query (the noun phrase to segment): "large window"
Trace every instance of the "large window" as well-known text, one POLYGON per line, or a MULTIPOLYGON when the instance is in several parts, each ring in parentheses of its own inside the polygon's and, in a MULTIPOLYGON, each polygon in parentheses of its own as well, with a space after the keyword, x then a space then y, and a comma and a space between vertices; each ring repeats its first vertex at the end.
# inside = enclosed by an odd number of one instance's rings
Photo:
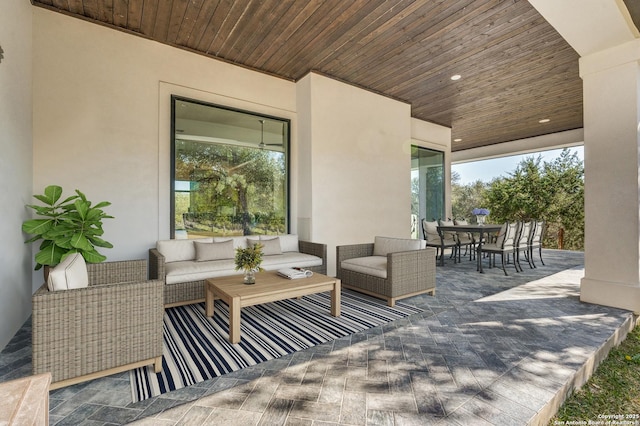
POLYGON ((416 146, 412 146, 411 151, 411 191, 412 195, 411 216, 412 238, 422 238, 421 223, 422 219, 432 220, 437 219, 444 218, 445 213, 444 208, 445 193, 444 178, 444 153, 416 146))
POLYGON ((172 212, 171 231, 173 238, 193 238, 205 236, 272 234, 288 232, 288 153, 290 125, 289 120, 216 106, 173 96, 172 101, 172 212))

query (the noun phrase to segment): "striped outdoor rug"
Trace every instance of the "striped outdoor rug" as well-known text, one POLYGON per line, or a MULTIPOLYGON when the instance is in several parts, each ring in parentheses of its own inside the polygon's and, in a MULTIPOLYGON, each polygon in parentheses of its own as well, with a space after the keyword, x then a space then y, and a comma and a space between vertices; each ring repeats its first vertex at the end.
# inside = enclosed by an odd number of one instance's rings
POLYGON ((215 315, 211 319, 205 316, 204 303, 165 309, 164 322, 163 368, 161 373, 155 374, 151 366, 135 369, 130 374, 134 402, 171 391, 291 353, 420 312, 422 310, 399 303, 393 308, 386 306, 386 302, 343 289, 341 304, 341 317, 330 316, 330 296, 329 292, 305 296, 301 300, 293 299, 242 308, 241 313, 241 342, 234 345, 228 342, 229 314, 227 305, 219 300, 215 300, 215 315))

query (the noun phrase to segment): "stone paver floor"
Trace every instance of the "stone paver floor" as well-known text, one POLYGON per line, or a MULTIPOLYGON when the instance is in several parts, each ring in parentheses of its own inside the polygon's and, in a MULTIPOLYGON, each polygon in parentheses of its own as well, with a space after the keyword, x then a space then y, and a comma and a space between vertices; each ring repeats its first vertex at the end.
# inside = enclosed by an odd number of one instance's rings
MULTIPOLYGON (((579 283, 582 276, 583 253, 544 250, 543 256, 547 265, 517 273, 512 267, 506 277, 500 268, 486 269, 484 275, 476 272, 474 263, 467 260, 438 267, 436 296, 417 296, 402 301, 423 308, 422 313, 160 396, 132 404, 128 372, 53 391, 50 395, 50 423, 58 425, 203 425, 207 424, 250 425, 507 425, 546 424, 571 389, 582 384, 590 374, 596 361, 605 356, 610 346, 624 337, 633 324, 633 315, 627 311, 579 302, 579 283)), ((31 366, 30 325, 28 321, 0 355, 0 381, 29 375, 31 366)))

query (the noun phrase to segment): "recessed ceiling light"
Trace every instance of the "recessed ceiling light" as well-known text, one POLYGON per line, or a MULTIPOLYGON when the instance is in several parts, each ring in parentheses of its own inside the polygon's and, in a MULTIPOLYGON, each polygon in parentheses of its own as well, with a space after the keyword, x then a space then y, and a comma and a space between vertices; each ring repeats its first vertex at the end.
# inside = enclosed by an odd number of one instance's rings
POLYGON ((459 80, 461 77, 461 75, 457 74, 454 75, 449 78, 454 81, 459 80))
POLYGON ((452 141, 456 142, 460 142, 463 140, 461 138, 457 138, 452 141))
POLYGON ((550 119, 546 118, 545 119, 541 119, 540 118, 539 123, 546 123, 550 122, 550 119))

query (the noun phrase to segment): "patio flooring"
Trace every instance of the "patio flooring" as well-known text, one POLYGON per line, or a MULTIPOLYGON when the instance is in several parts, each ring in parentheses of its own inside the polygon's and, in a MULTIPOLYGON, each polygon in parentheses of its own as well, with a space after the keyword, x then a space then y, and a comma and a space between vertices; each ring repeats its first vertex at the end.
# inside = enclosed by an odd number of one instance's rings
MULTIPOLYGON (((546 424, 573 388, 584 383, 600 360, 604 358, 612 345, 619 343, 634 325, 634 316, 628 311, 579 302, 579 283, 583 273, 583 253, 546 250, 542 253, 547 265, 517 273, 511 264, 506 277, 500 268, 486 269, 483 275, 475 271, 475 263, 464 259, 459 265, 450 260, 437 270, 437 288, 435 297, 424 295, 406 299, 401 302, 421 307, 425 312, 375 328, 137 403, 132 403, 128 372, 50 392, 50 424, 63 425, 195 425, 214 424, 247 425, 505 425, 546 424)), ((31 366, 30 325, 29 320, 0 355, 0 381, 29 375, 31 366)))

